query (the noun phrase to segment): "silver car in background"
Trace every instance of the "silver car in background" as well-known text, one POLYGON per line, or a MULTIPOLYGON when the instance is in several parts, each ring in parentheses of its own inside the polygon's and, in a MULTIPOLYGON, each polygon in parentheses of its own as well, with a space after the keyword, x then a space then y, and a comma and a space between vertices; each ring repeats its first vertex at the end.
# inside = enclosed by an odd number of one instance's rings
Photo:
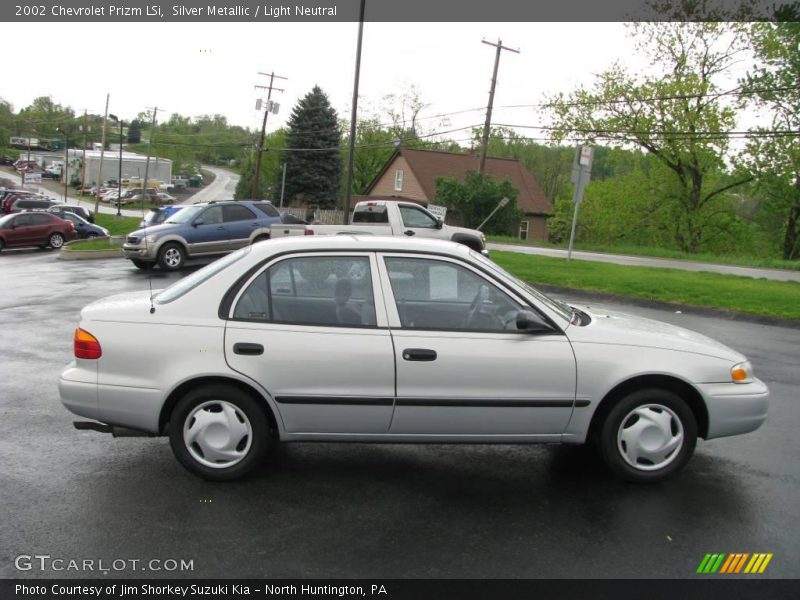
POLYGON ((595 441, 610 470, 624 479, 643 482, 659 481, 681 469, 691 457, 698 437, 709 439, 755 431, 766 418, 768 391, 743 355, 700 334, 652 320, 561 304, 510 275, 490 260, 458 243, 369 236, 288 237, 243 248, 193 273, 152 297, 146 292, 115 295, 84 307, 75 337, 75 360, 61 373, 61 401, 73 413, 97 421, 80 427, 120 433, 132 430, 168 436, 177 459, 193 473, 211 480, 235 479, 253 470, 271 449, 271 441, 448 442, 505 443, 560 442, 575 444, 595 441))

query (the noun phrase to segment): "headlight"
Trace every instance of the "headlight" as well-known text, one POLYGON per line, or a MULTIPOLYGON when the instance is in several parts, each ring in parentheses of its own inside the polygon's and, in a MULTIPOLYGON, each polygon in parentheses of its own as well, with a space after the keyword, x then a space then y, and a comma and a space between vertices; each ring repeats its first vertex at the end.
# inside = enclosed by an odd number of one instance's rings
POLYGON ((731 378, 734 383, 749 383, 753 381, 753 369, 751 364, 748 360, 744 362, 734 365, 731 369, 731 378))

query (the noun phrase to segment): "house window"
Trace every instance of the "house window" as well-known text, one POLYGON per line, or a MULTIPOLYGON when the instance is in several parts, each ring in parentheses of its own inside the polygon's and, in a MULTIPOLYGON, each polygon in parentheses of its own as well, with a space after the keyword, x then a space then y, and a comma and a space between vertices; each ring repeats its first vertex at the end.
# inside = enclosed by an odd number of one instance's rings
POLYGON ((395 174, 395 178, 394 191, 402 191, 403 187, 403 177, 404 173, 403 170, 398 169, 395 174))
POLYGON ((529 220, 522 220, 519 225, 519 239, 524 240, 528 240, 529 220))

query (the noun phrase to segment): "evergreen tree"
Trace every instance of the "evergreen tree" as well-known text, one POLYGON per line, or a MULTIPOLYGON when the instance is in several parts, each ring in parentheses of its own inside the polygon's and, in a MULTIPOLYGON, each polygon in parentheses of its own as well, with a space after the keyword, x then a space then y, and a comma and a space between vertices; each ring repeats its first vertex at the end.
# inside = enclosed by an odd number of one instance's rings
POLYGON ((127 140, 128 144, 136 144, 141 142, 141 123, 137 120, 133 120, 128 127, 127 140))
POLYGON ((334 208, 337 204, 339 186, 342 172, 341 155, 341 138, 336 111, 332 108, 326 94, 316 85, 312 91, 299 101, 293 110, 288 124, 287 145, 287 167, 285 199, 289 202, 296 199, 305 201, 309 205, 318 205, 324 208, 334 208))

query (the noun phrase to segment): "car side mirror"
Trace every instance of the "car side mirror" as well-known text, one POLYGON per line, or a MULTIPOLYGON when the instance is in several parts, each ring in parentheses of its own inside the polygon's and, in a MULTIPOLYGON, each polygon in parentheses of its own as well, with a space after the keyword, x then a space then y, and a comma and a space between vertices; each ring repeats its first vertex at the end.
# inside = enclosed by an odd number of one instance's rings
POLYGON ((547 331, 551 330, 550 325, 541 317, 532 311, 528 310, 519 310, 516 316, 516 327, 518 330, 535 331, 547 331))
POLYGON ((200 219, 197 219, 192 223, 193 227, 196 227, 204 224, 204 220, 202 218, 198 218, 200 219))
POLYGON ((443 221, 441 218, 437 218, 435 228, 438 230, 442 229, 443 225, 443 221))

